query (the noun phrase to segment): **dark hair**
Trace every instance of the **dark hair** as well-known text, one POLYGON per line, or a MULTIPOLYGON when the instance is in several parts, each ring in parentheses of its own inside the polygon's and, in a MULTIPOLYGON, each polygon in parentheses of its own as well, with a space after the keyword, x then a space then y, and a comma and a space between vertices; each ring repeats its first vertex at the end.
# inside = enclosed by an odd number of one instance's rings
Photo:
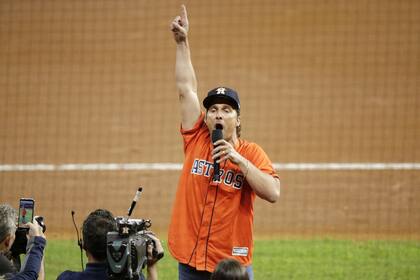
MULTIPOLYGON (((236 132, 239 139, 241 135, 241 124, 238 124, 240 125, 236 127, 236 132)), ((235 110, 237 111, 237 117, 241 116, 240 115, 240 109, 235 110)))
POLYGON ((85 220, 83 224, 83 248, 91 254, 96 260, 100 261, 104 261, 106 258, 106 240, 108 232, 117 230, 116 223, 112 214, 112 213, 107 210, 103 209, 97 209, 89 214, 85 220))
POLYGON ((249 277, 246 270, 244 266, 242 266, 240 262, 234 259, 224 259, 218 263, 211 277, 211 280, 249 280, 249 277))

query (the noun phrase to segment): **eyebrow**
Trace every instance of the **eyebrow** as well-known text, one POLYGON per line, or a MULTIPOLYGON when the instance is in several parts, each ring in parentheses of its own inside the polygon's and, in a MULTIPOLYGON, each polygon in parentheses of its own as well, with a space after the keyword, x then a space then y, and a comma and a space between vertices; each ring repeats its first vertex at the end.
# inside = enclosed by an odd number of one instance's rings
POLYGON ((228 104, 223 104, 224 103, 220 104, 214 104, 209 107, 209 110, 215 108, 219 107, 216 105, 220 105, 221 107, 221 109, 227 109, 225 108, 232 110, 234 110, 232 106, 228 104))

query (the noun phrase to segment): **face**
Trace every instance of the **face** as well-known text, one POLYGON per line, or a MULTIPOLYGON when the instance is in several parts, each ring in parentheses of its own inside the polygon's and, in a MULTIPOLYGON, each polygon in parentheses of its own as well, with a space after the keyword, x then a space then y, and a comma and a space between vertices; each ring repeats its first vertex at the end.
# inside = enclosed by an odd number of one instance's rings
POLYGON ((240 118, 237 114, 237 111, 231 106, 227 104, 213 104, 207 109, 205 121, 209 130, 212 131, 216 128, 216 124, 220 124, 223 128, 223 135, 225 140, 230 141, 236 141, 237 137, 236 131, 236 127, 240 125, 240 118))

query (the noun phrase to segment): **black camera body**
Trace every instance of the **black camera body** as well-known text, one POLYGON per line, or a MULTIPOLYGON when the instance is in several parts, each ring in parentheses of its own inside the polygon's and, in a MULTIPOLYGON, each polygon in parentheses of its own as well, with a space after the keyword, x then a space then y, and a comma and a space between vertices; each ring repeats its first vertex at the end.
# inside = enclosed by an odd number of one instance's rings
MULTIPOLYGON (((131 219, 120 217, 115 217, 118 231, 112 232, 108 232, 107 237, 107 253, 108 273, 109 279, 139 279, 143 268, 147 265, 147 248, 149 244, 153 244, 153 253, 155 257, 157 253, 154 242, 144 231, 151 227, 151 220, 135 219, 131 219)), ((163 253, 162 256, 157 256, 158 260, 163 257, 163 253)))

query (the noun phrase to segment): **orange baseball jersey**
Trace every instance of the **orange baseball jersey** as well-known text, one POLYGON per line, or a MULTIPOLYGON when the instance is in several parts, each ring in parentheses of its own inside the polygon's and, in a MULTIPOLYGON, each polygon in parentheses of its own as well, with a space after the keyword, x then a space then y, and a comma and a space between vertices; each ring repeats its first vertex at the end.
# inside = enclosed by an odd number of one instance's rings
MULTIPOLYGON (((224 258, 235 258, 246 266, 251 264, 253 249, 253 203, 256 195, 246 181, 243 174, 238 166, 228 161, 220 163, 220 182, 213 182, 213 161, 211 154, 213 148, 210 133, 204 121, 204 112, 193 128, 189 130, 181 130, 184 141, 184 148, 185 160, 174 203, 168 237, 169 249, 174 258, 181 263, 190 265, 198 270, 206 270, 212 272, 219 261, 224 258)), ((267 155, 258 145, 239 139, 239 145, 234 148, 243 156, 262 171, 278 178, 267 155)))

